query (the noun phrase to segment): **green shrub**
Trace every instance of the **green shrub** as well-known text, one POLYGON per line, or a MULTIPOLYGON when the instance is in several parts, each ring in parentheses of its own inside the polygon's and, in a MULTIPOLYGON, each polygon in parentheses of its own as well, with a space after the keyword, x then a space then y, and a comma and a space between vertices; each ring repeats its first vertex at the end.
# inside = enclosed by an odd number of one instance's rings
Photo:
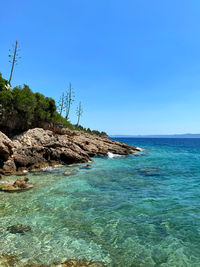
POLYGON ((34 112, 36 104, 36 101, 34 93, 31 90, 27 85, 23 85, 25 86, 23 88, 19 87, 15 87, 14 89, 9 91, 12 95, 12 110, 18 113, 19 116, 23 116, 24 119, 28 121, 32 120, 33 119, 35 114, 34 112))
POLYGON ((6 88, 7 83, 8 85, 8 81, 3 78, 1 72, 0 75, 0 91, 7 89, 6 88))
POLYGON ((59 114, 56 112, 55 112, 51 120, 52 123, 56 124, 60 124, 72 130, 76 129, 75 128, 73 125, 59 114))
POLYGON ((0 130, 8 134, 15 133, 15 134, 28 129, 32 127, 37 127, 42 122, 47 122, 62 125, 72 130, 78 130, 84 132, 101 136, 105 136, 106 133, 88 129, 85 128, 80 125, 77 127, 73 125, 59 114, 56 110, 56 104, 54 100, 39 93, 33 93, 28 85, 14 87, 13 89, 7 89, 6 85, 8 84, 6 80, 4 80, 0 72, 0 130))

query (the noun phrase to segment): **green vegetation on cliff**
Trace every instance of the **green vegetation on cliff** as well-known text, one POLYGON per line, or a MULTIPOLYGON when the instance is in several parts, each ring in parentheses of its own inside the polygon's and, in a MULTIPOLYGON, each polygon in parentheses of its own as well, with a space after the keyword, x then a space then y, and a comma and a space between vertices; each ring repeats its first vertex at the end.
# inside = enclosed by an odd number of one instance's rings
POLYGON ((0 72, 0 130, 8 135, 17 134, 30 128, 41 127, 43 123, 50 123, 54 125, 61 125, 70 129, 74 130, 78 130, 92 134, 96 134, 102 136, 106 135, 106 133, 83 128, 82 126, 76 127, 60 115, 56 110, 56 104, 54 99, 45 96, 39 93, 33 93, 28 85, 14 87, 13 89, 8 88, 8 82, 4 79, 0 72))

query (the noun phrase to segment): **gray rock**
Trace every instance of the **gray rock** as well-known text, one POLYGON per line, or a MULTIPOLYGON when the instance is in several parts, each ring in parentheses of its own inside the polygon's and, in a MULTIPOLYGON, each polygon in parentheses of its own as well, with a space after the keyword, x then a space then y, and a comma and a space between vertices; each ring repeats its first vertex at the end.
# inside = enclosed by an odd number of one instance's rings
POLYGON ((45 130, 41 128, 35 128, 29 130, 18 136, 14 137, 12 141, 2 133, 0 131, 0 173, 8 175, 16 173, 24 168, 28 170, 33 169, 39 169, 48 165, 63 164, 85 163, 93 160, 89 157, 96 156, 106 156, 109 151, 115 154, 126 155, 131 154, 138 150, 137 148, 123 143, 114 141, 104 138, 77 131, 71 131, 64 128, 61 135, 49 130, 45 130))
POLYGON ((13 143, 6 135, 1 132, 0 133, 0 158, 5 161, 9 159, 8 158, 12 155, 13 151, 12 152, 13 147, 13 143))

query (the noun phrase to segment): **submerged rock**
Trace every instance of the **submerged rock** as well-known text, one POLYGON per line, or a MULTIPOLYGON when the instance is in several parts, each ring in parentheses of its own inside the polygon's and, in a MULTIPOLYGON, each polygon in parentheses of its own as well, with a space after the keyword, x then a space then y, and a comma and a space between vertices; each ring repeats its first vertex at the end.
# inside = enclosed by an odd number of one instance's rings
POLYGON ((17 266, 18 260, 18 258, 14 255, 0 254, 0 266, 2 267, 6 267, 17 266))
POLYGON ((168 256, 166 252, 160 249, 154 249, 152 252, 152 258, 157 265, 159 265, 163 263, 167 263, 168 259, 168 256))
POLYGON ((20 224, 16 224, 16 225, 9 226, 7 229, 10 233, 15 234, 19 233, 20 234, 25 234, 27 232, 31 231, 31 227, 27 225, 20 224))
POLYGON ((80 260, 70 259, 62 263, 56 262, 48 265, 42 264, 38 264, 36 259, 29 259, 26 261, 22 262, 18 257, 14 255, 0 254, 0 266, 3 267, 12 267, 16 266, 25 267, 105 267, 105 265, 104 264, 100 262, 96 262, 90 261, 83 259, 80 260))
POLYGON ((29 189, 33 188, 33 184, 32 183, 28 183, 29 179, 26 177, 23 178, 25 179, 17 179, 15 182, 11 181, 4 181, 1 183, 0 184, 0 188, 2 191, 13 192, 25 190, 29 190, 29 189))
POLYGON ((144 176, 160 176, 160 169, 156 167, 143 167, 145 168, 141 168, 137 169, 138 173, 144 176))
POLYGON ((104 267, 105 265, 103 263, 99 262, 94 262, 83 259, 77 260, 73 259, 69 259, 71 260, 68 260, 62 263, 63 264, 58 263, 54 263, 49 266, 50 267, 58 266, 63 267, 104 267))
POLYGON ((85 166, 81 168, 86 169, 91 169, 92 167, 92 165, 88 164, 85 166))
POLYGON ((65 171, 64 175, 68 175, 67 176, 72 174, 72 170, 68 170, 66 171, 65 171))

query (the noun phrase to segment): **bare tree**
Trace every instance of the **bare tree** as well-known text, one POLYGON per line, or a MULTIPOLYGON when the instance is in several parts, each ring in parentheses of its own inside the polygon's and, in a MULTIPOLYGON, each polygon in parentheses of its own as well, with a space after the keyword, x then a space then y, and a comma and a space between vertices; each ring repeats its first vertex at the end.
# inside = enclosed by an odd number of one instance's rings
POLYGON ((69 115, 70 110, 73 100, 74 102, 74 94, 71 83, 69 84, 69 88, 66 93, 65 104, 66 114, 65 118, 66 118, 67 121, 69 117, 69 115))
POLYGON ((83 110, 81 102, 79 102, 79 104, 77 108, 76 113, 78 118, 76 126, 77 128, 79 125, 81 115, 82 117, 83 111, 83 110))
POLYGON ((17 64, 19 59, 21 58, 18 53, 20 49, 18 47, 18 42, 16 39, 15 47, 14 45, 12 49, 9 49, 9 56, 10 60, 8 61, 12 64, 11 71, 9 81, 8 80, 9 85, 11 85, 11 81, 14 68, 15 64, 17 64))
POLYGON ((64 92, 63 92, 58 102, 58 104, 57 108, 60 115, 62 115, 62 114, 65 110, 66 106, 65 105, 65 96, 64 92))

